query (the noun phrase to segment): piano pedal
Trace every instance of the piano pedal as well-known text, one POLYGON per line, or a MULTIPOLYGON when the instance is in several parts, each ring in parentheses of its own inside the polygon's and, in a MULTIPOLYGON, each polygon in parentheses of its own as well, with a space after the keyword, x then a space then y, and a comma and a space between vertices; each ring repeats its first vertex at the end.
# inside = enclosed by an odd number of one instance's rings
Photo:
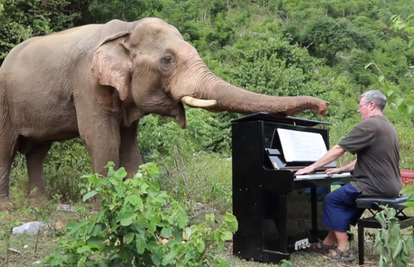
POLYGON ((310 247, 309 239, 308 238, 304 238, 306 239, 303 239, 296 241, 294 246, 295 250, 304 249, 306 249, 310 247))

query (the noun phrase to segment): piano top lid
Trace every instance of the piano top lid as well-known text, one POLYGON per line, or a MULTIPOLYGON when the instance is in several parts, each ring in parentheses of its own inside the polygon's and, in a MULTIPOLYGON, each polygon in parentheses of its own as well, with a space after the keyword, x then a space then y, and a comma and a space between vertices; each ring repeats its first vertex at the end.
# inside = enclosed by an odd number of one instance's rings
POLYGON ((287 123, 293 125, 311 126, 312 127, 316 125, 321 124, 330 125, 330 123, 321 121, 307 119, 289 116, 285 116, 278 114, 273 114, 265 112, 260 112, 256 113, 250 114, 240 118, 232 120, 232 122, 240 122, 255 121, 259 120, 270 121, 274 122, 287 123))

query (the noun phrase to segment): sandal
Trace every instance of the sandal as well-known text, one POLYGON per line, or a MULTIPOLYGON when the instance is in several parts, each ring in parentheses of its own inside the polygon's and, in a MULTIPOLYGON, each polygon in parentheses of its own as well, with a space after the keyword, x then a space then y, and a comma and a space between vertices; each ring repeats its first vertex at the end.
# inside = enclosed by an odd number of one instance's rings
POLYGON ((317 241, 319 242, 310 244, 309 248, 311 251, 323 254, 328 254, 331 249, 335 249, 334 245, 327 245, 322 242, 324 241, 317 241))
POLYGON ((330 250, 329 252, 326 256, 328 259, 343 262, 350 262, 355 260, 355 257, 351 250, 344 251, 340 250, 337 248, 330 250), (332 253, 335 252, 335 255, 332 253))

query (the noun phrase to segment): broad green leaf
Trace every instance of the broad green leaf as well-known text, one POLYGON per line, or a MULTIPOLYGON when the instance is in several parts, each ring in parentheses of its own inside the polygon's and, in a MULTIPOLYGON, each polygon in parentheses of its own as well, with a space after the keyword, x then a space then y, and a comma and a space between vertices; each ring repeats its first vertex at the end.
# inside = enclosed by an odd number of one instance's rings
POLYGON ((401 252, 403 249, 403 243, 404 241, 400 239, 398 242, 398 243, 393 255, 394 258, 398 257, 401 252))
POLYGON ((172 229, 168 227, 164 227, 161 232, 162 233, 160 233, 162 237, 166 238, 170 238, 172 235, 172 229))
POLYGON ((144 235, 140 234, 136 234, 136 246, 137 252, 141 255, 145 252, 146 246, 146 241, 144 235))
POLYGON ((137 209, 141 211, 142 211, 144 207, 141 197, 137 195, 129 195, 125 198, 125 202, 128 203, 130 203, 137 209))
POLYGON ((90 223, 87 221, 81 221, 77 223, 69 224, 67 225, 67 229, 70 225, 70 230, 67 234, 67 236, 71 236, 78 232, 79 230, 85 226, 86 226, 90 223))
POLYGON ((224 220, 227 224, 225 225, 227 226, 229 231, 233 232, 237 231, 238 227, 238 222, 236 217, 232 214, 227 213, 224 218, 224 220))
POLYGON ((84 202, 98 194, 99 193, 94 190, 91 191, 84 195, 83 199, 82 199, 84 202))
POLYGON ((100 236, 96 236, 88 239, 87 242, 88 246, 92 249, 96 249, 99 250, 103 248, 104 246, 104 238, 103 238, 100 236))
POLYGON ((123 240, 125 244, 129 244, 130 243, 134 240, 135 234, 132 232, 128 232, 128 233, 124 235, 123 240))
POLYGON ((151 258, 152 262, 155 266, 159 266, 161 263, 161 257, 158 253, 154 252, 152 253, 151 254, 151 258))
POLYGON ((125 196, 123 189, 121 186, 117 186, 116 184, 115 189, 118 195, 122 198, 126 197, 125 196))
POLYGON ((178 216, 177 220, 178 222, 178 226, 181 228, 183 228, 187 226, 189 222, 189 219, 187 214, 183 213, 179 213, 178 216))
POLYGON ((162 265, 164 265, 164 266, 172 264, 172 263, 177 255, 178 254, 174 251, 170 251, 167 255, 165 255, 162 261, 162 265))
POLYGON ((137 215, 134 213, 123 213, 118 216, 117 219, 123 227, 124 226, 128 226, 132 224, 135 219, 137 215))
MULTIPOLYGON (((408 237, 407 242, 408 247, 413 248, 414 248, 414 234, 412 234, 408 237)), ((414 230, 414 228, 411 228, 413 229, 409 229, 412 231, 414 230)))
POLYGON ((126 177, 127 175, 127 173, 124 167, 119 168, 115 173, 115 175, 118 179, 122 179, 126 177))
POLYGON ((184 230, 185 235, 185 239, 188 240, 191 238, 192 232, 191 228, 190 227, 186 227, 184 230))
POLYGON ((118 180, 114 177, 112 176, 106 179, 111 183, 111 184, 115 186, 119 184, 119 180, 118 180))
POLYGON ((92 232, 92 236, 96 236, 100 234, 101 234, 102 226, 101 224, 95 224, 95 225, 92 232))
POLYGON ((79 247, 77 250, 77 254, 78 253, 90 252, 91 250, 92 249, 88 246, 81 246, 83 247, 79 247))
POLYGON ((200 253, 204 252, 205 248, 205 244, 203 240, 199 239, 201 240, 198 240, 197 249, 198 252, 200 253))
POLYGON ((86 256, 82 256, 79 260, 77 264, 78 267, 82 267, 85 266, 85 261, 86 263, 87 256, 85 255, 86 256))
POLYGON ((222 233, 221 236, 221 240, 223 241, 227 241, 232 239, 232 233, 227 231, 226 231, 222 233))
POLYGON ((52 266, 62 266, 63 261, 57 258, 53 258, 55 259, 52 259, 50 263, 51 263, 52 266))
POLYGON ((132 224, 134 220, 135 216, 133 216, 120 220, 121 225, 124 226, 128 226, 132 224))
POLYGON ((142 192, 146 194, 147 192, 148 187, 149 189, 149 185, 145 183, 146 184, 142 184, 140 188, 142 192))

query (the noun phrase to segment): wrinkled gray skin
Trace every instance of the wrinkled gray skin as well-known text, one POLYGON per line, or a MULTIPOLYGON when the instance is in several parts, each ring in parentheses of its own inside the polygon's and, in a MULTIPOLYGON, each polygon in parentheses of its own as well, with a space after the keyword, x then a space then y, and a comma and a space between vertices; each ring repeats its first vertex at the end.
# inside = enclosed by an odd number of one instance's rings
POLYGON ((12 49, 0 69, 0 208, 7 208, 9 199, 9 176, 12 162, 17 150, 26 156, 29 180, 29 191, 36 187, 38 194, 45 194, 45 183, 43 169, 45 157, 53 142, 66 140, 80 136, 86 145, 93 165, 93 171, 104 174, 104 166, 111 160, 117 165, 125 167, 128 173, 133 174, 142 162, 137 142, 137 124, 144 115, 152 113, 173 117, 183 129, 187 125, 182 101, 185 96, 211 101, 204 108, 211 111, 231 111, 246 114, 262 111, 292 115, 308 109, 314 110, 323 116, 328 106, 327 102, 311 97, 275 97, 253 93, 224 82, 210 71, 192 46, 186 42, 176 28, 157 18, 146 18, 136 22, 111 21, 102 25, 89 25, 75 28, 41 37, 31 38, 12 49))

